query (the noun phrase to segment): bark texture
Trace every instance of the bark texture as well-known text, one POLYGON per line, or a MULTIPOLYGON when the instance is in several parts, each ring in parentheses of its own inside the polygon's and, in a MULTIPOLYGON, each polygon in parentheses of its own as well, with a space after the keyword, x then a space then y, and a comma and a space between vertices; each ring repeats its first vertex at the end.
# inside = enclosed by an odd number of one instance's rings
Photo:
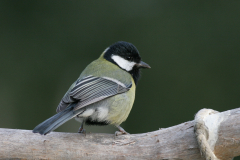
MULTIPOLYGON (((189 121, 175 126, 147 133, 130 135, 125 135, 114 138, 114 134, 100 134, 88 133, 85 138, 84 134, 72 133, 67 133, 53 132, 45 136, 33 133, 29 130, 5 129, 0 129, 0 159, 59 159, 57 160, 64 159, 143 159, 194 160, 204 160, 199 152, 198 145, 194 132, 194 121, 189 121)), ((240 155, 240 108, 220 113, 218 113, 223 119, 219 126, 217 133, 218 133, 218 137, 214 147, 214 153, 219 159, 226 160, 236 156, 240 155)))

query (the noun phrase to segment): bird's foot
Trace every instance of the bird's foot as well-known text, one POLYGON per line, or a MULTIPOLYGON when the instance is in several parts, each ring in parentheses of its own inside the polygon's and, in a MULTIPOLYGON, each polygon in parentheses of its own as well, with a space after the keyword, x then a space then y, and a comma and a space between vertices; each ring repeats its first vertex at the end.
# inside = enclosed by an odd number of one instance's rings
POLYGON ((85 135, 86 137, 86 130, 81 127, 80 127, 78 131, 78 133, 81 133, 85 135))
POLYGON ((125 134, 129 134, 129 133, 125 131, 122 127, 118 126, 116 127, 120 130, 115 132, 115 137, 121 135, 125 134))

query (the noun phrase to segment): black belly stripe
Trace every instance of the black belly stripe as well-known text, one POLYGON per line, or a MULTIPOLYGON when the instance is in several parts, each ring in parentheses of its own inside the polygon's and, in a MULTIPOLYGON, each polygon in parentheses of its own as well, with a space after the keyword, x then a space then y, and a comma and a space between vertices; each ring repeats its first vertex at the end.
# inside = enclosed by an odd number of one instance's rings
POLYGON ((102 126, 110 124, 110 122, 108 121, 102 121, 92 120, 92 118, 88 118, 85 120, 85 124, 88 125, 95 125, 102 126))

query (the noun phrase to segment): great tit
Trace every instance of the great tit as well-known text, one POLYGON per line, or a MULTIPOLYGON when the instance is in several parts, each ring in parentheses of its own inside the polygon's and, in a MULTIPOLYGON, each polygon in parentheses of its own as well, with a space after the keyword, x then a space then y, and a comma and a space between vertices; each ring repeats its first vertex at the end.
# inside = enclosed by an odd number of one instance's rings
POLYGON ((124 129, 120 127, 120 124, 126 120, 132 108, 134 102, 135 96, 136 85, 140 77, 140 68, 150 68, 150 66, 141 60, 141 58, 137 49, 133 44, 124 41, 120 41, 115 43, 106 49, 104 51, 99 58, 88 65, 83 71, 80 76, 70 87, 60 102, 57 108, 57 114, 56 114, 38 125, 33 129, 33 133, 40 133, 41 135, 45 135, 54 130, 70 119, 74 118, 81 123, 81 127, 79 129, 78 133, 85 133, 83 126, 84 123, 88 125, 107 125, 109 124, 114 125, 120 130, 115 133, 117 135, 124 134, 128 134, 124 129))

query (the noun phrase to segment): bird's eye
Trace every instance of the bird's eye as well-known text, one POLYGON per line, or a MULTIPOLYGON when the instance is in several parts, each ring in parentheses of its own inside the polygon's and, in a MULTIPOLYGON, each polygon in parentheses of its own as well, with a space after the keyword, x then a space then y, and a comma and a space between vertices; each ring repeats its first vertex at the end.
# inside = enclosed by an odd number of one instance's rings
POLYGON ((130 61, 133 61, 133 57, 129 56, 126 58, 126 59, 130 61))

